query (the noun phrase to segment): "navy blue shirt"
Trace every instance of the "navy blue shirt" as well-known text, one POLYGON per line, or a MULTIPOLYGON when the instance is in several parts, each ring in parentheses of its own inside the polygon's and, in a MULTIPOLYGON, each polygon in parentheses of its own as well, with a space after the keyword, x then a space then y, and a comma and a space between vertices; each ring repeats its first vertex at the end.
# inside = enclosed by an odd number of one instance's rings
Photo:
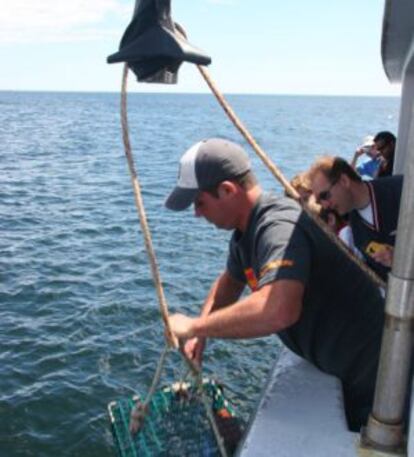
POLYGON ((378 249, 379 246, 384 245, 394 246, 395 243, 403 181, 403 177, 398 175, 389 177, 380 178, 372 181, 366 182, 369 192, 370 203, 372 208, 373 220, 372 224, 363 219, 357 210, 353 210, 349 215, 349 221, 353 236, 355 245, 363 255, 366 262, 382 279, 386 280, 390 268, 376 262, 369 253, 373 242, 378 246, 371 249, 378 249))

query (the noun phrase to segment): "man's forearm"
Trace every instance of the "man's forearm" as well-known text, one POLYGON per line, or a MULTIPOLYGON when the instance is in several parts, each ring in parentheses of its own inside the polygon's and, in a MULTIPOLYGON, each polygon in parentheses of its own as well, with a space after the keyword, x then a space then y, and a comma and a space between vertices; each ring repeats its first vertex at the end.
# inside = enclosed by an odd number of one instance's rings
POLYGON ((245 338, 262 336, 277 332, 294 324, 300 317, 302 310, 302 302, 304 290, 304 284, 297 280, 279 280, 265 286, 246 297, 220 309, 210 309, 209 313, 196 318, 192 318, 181 314, 175 314, 170 317, 170 323, 174 334, 179 338, 187 339, 196 337, 201 338, 211 337, 230 338, 245 338))
POLYGON ((211 312, 229 305, 237 301, 240 296, 243 289, 244 285, 230 277, 228 273, 224 271, 216 280, 213 284, 204 302, 200 316, 208 316, 211 312))
POLYGON ((359 158, 361 154, 360 154, 359 150, 356 150, 350 164, 353 169, 356 170, 358 158, 359 158))
POLYGON ((245 299, 224 309, 213 310, 209 315, 202 315, 198 318, 195 318, 192 323, 192 336, 204 338, 205 337, 236 338, 244 338, 261 336, 269 334, 277 330, 273 325, 274 319, 266 317, 263 304, 256 301, 252 301, 250 296, 245 299))
POLYGON ((265 287, 223 309, 216 310, 207 315, 202 315, 191 322, 191 330, 192 336, 201 337, 246 338, 263 336, 280 331, 294 324, 299 318, 301 311, 301 301, 303 293, 303 287, 297 284, 293 286, 291 281, 290 286, 294 292, 286 301, 281 300, 282 291, 278 292, 278 288, 265 287))

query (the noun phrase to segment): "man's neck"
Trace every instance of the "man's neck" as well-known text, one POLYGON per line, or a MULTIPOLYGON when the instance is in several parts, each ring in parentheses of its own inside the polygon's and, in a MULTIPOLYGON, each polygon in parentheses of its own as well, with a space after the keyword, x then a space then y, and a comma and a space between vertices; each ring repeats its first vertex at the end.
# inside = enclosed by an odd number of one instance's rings
POLYGON ((370 203, 370 196, 368 186, 365 182, 361 181, 362 182, 356 182, 354 185, 353 191, 354 207, 355 209, 360 210, 366 208, 370 203))
POLYGON ((238 223, 236 228, 242 232, 246 231, 250 218, 252 212, 256 204, 262 193, 262 190, 258 184, 253 187, 245 192, 245 197, 243 202, 241 206, 242 211, 241 211, 238 223))

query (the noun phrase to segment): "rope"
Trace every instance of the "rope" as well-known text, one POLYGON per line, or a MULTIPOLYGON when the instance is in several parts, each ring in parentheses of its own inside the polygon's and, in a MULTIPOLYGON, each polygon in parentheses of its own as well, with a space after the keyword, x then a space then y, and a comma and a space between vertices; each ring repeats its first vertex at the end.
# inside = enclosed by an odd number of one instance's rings
POLYGON ((131 433, 136 433, 140 427, 143 421, 148 410, 149 404, 155 392, 160 380, 162 371, 169 348, 166 344, 158 362, 155 374, 145 400, 142 404, 140 403, 134 406, 131 412, 130 420, 129 429, 131 433))
POLYGON ((258 144, 227 102, 214 83, 208 73, 205 67, 197 65, 197 67, 204 79, 227 115, 235 126, 275 177, 282 185, 288 194, 298 202, 306 213, 319 227, 334 244, 350 259, 376 284, 385 289, 386 283, 370 268, 350 251, 343 241, 336 236, 336 235, 324 221, 310 209, 306 203, 301 200, 297 191, 283 175, 282 173, 258 144))
POLYGON ((122 134, 123 142, 132 184, 134 192, 134 198, 144 239, 146 250, 150 263, 153 280, 155 285, 159 301, 161 314, 166 330, 166 336, 168 343, 171 347, 177 347, 177 342, 171 331, 168 315, 168 308, 163 289, 154 249, 153 248, 151 236, 143 202, 141 190, 137 175, 135 169, 134 160, 132 154, 132 150, 129 138, 127 112, 127 98, 126 91, 127 85, 128 65, 125 63, 123 72, 121 100, 121 112, 122 134))
MULTIPOLYGON (((178 348, 178 342, 176 338, 172 333, 169 320, 168 308, 163 289, 160 275, 153 246, 149 227, 146 215, 139 181, 135 168, 129 134, 127 112, 127 86, 128 66, 126 62, 123 69, 121 100, 121 115, 122 137, 133 189, 135 203, 140 223, 144 238, 145 246, 150 263, 153 280, 157 291, 161 314, 164 323, 167 345, 162 353, 149 391, 144 402, 135 407, 131 413, 130 432, 136 432, 145 417, 149 404, 159 382, 169 347, 178 348)), ((201 372, 198 366, 186 356, 181 346, 179 346, 180 351, 188 365, 196 381, 204 407, 213 430, 220 453, 223 457, 227 457, 227 453, 216 423, 212 409, 207 398, 202 389, 202 381, 201 372)))

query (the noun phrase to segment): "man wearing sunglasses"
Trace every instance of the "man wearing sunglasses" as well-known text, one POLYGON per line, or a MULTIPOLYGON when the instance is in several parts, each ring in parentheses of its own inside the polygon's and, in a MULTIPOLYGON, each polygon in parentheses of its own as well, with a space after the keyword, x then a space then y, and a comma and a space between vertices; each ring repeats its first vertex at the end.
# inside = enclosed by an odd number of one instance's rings
POLYGON ((369 135, 370 136, 365 137, 361 146, 358 147, 355 152, 352 160, 350 163, 352 167, 357 171, 360 176, 367 180, 376 178, 380 167, 382 163, 382 159, 380 153, 375 146, 374 137, 369 135), (362 162, 357 165, 357 164, 358 161, 362 162))
POLYGON ((381 131, 376 134, 374 138, 374 146, 376 150, 380 155, 381 159, 381 162, 377 176, 380 177, 390 176, 393 174, 394 156, 395 154, 396 138, 391 132, 387 131, 381 131))
POLYGON ((364 182, 350 164, 340 157, 324 157, 314 163, 308 174, 316 201, 324 208, 335 210, 341 216, 347 215, 352 233, 355 246, 361 253, 365 261, 382 279, 386 280, 391 267, 397 227, 403 179, 402 176, 392 176, 364 182))

